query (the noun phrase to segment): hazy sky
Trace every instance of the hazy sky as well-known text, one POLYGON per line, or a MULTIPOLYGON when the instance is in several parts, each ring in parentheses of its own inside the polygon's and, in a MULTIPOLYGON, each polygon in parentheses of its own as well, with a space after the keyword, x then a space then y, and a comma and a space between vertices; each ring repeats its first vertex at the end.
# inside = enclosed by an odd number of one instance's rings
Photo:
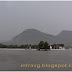
POLYGON ((30 1, 32 2, 0 2, 0 40, 8 40, 15 36, 23 31, 27 29, 31 29, 32 28, 37 29, 43 32, 50 34, 55 35, 59 34, 62 30, 68 30, 72 31, 72 2, 34 2, 30 1))

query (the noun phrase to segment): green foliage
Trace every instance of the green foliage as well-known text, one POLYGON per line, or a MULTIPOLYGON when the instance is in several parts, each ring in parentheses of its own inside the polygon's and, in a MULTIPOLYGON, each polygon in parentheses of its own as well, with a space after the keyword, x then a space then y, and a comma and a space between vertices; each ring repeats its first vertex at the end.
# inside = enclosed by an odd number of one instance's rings
POLYGON ((39 49, 39 50, 42 49, 46 49, 44 50, 49 49, 50 49, 50 47, 48 43, 49 42, 40 41, 39 45, 38 43, 39 49))
POLYGON ((64 47, 64 44, 60 44, 60 46, 64 47))
POLYGON ((37 49, 38 47, 38 45, 32 45, 31 48, 33 49, 37 49))
POLYGON ((59 47, 64 47, 64 44, 54 44, 52 45, 51 45, 53 49, 59 49, 59 47))
POLYGON ((46 49, 50 49, 49 45, 46 41, 44 44, 44 47, 45 51, 46 49))
POLYGON ((40 41, 40 43, 38 45, 40 49, 43 49, 44 47, 44 41, 40 41))
MULTIPOLYGON (((29 44, 23 45, 17 46, 19 45, 8 45, 0 44, 0 48, 18 48, 29 49, 31 47, 33 49, 40 49, 38 50, 42 49, 46 49, 44 50, 49 49, 50 49, 50 47, 48 43, 49 42, 39 41, 41 42, 37 45, 33 45, 29 44)), ((56 49, 60 47, 64 47, 64 44, 54 44, 52 45, 51 45, 53 49, 56 49)))

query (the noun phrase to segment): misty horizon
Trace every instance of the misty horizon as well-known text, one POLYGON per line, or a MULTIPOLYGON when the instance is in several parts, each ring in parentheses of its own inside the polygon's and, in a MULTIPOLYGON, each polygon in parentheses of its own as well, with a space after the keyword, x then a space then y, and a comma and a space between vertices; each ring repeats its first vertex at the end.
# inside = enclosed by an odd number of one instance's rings
MULTIPOLYGON (((67 31, 65 32, 69 31, 70 33, 70 30, 63 30, 56 35, 51 34, 38 30, 38 31, 51 35, 56 36, 63 32, 63 31, 67 31)), ((11 39, 7 40, 0 40, 0 42, 4 41, 2 42, 7 41, 8 41, 15 37, 14 35, 11 39)), ((30 29, 26 29, 26 30, 24 30, 18 34, 16 36, 22 33, 27 30, 29 30, 30 29)), ((35 28, 29 28, 33 30, 35 28)), ((37 30, 36 28, 35 30, 37 30)), ((71 30, 71 32, 72 32, 72 31, 71 30)))
POLYGON ((10 40, 10 39, 24 31, 24 30, 29 29, 35 29, 45 33, 50 34, 55 36, 59 34, 60 32, 64 30, 68 31, 72 31, 72 19, 71 21, 72 17, 72 2, 67 2, 69 1, 65 2, 58 2, 54 1, 56 2, 51 1, 50 3, 50 1, 48 2, 49 1, 43 2, 37 2, 39 1, 33 2, 35 1, 28 2, 24 1, 26 2, 13 2, 15 1, 11 2, 7 1, 2 2, 1 0, 0 5, 0 41, 10 40))

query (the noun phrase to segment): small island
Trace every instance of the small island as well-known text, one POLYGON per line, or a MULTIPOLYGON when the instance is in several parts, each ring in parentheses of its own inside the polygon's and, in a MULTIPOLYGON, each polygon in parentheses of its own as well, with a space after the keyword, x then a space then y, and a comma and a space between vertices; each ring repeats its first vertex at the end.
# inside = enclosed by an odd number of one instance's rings
POLYGON ((64 50, 65 48, 64 49, 64 44, 57 44, 49 45, 49 43, 47 42, 41 41, 36 45, 27 44, 23 45, 8 45, 0 44, 0 48, 13 49, 31 49, 29 50, 34 49, 36 49, 40 51, 40 50, 44 51, 53 50, 64 50))

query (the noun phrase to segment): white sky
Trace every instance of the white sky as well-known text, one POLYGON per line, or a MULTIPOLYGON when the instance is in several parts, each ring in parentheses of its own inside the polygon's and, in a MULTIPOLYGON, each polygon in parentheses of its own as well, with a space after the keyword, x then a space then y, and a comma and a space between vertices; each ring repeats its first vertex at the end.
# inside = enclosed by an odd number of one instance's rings
POLYGON ((23 31, 27 29, 33 28, 49 34, 55 35, 59 34, 62 30, 68 30, 72 31, 72 2, 0 2, 0 40, 8 40, 15 36, 23 31))

